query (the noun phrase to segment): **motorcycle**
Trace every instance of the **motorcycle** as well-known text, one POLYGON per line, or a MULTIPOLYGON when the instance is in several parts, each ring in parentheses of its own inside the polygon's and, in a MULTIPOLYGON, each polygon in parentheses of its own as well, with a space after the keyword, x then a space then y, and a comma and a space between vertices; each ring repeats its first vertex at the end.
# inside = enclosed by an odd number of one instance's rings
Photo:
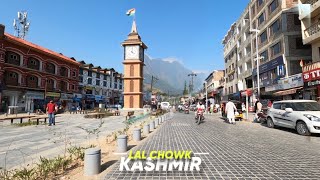
POLYGON ((198 109, 196 116, 196 123, 199 125, 201 122, 202 121, 204 120, 203 110, 204 111, 203 109, 198 109))
POLYGON ((267 118, 267 112, 263 110, 261 112, 256 115, 258 116, 256 120, 258 123, 262 123, 266 122, 267 118))
POLYGON ((185 115, 186 114, 189 114, 189 107, 187 105, 184 110, 185 115))

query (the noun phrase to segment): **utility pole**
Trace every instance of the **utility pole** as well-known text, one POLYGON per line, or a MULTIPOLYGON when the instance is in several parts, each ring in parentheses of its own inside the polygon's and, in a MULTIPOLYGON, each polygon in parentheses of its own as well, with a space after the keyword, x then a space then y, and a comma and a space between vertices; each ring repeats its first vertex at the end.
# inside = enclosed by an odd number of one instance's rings
POLYGON ((159 79, 153 76, 152 75, 151 86, 151 93, 152 95, 153 87, 154 80, 159 80, 159 79))
POLYGON ((192 73, 187 75, 190 77, 191 75, 191 79, 190 90, 189 94, 190 92, 190 97, 193 91, 193 80, 196 75, 197 77, 197 74, 193 72, 192 73))

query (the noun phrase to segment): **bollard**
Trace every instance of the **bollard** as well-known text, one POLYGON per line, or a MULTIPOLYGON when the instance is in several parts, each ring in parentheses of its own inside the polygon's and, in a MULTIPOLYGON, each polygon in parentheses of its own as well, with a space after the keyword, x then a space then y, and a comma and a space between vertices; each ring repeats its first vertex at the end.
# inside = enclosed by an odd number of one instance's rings
POLYGON ((117 140, 118 146, 118 151, 119 153, 123 153, 127 151, 127 135, 121 135, 117 137, 119 138, 117 140))
POLYGON ((155 127, 158 127, 159 126, 159 122, 158 118, 156 119, 155 119, 154 123, 155 121, 155 127))
POLYGON ((85 149, 84 167, 84 175, 87 176, 91 176, 99 174, 101 169, 101 149, 99 148, 90 148, 86 150, 85 149))
POLYGON ((148 124, 144 126, 143 131, 144 135, 148 135, 150 132, 150 128, 149 124, 148 124))
POLYGON ((135 129, 133 131, 133 140, 136 141, 140 141, 141 139, 141 129, 139 128, 135 129))
POLYGON ((150 124, 150 131, 153 131, 155 129, 155 125, 153 120, 150 124))

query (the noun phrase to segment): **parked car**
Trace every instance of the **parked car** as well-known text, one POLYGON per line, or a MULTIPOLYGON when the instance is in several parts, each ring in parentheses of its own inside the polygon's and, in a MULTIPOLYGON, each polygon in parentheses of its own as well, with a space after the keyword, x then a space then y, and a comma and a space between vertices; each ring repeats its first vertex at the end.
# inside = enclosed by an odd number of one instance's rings
POLYGON ((320 133, 320 104, 315 101, 309 100, 287 100, 285 101, 274 102, 268 112, 267 117, 267 126, 271 128, 275 126, 279 126, 294 129, 298 132, 298 134, 307 136, 313 133, 320 133))
POLYGON ((161 104, 161 109, 166 110, 168 110, 170 107, 170 103, 168 102, 161 102, 160 106, 161 104))
MULTIPOLYGON (((235 105, 237 109, 238 115, 235 116, 235 120, 242 120, 243 118, 242 105, 243 104, 239 101, 232 100, 231 103, 232 101, 235 105)), ((224 108, 220 109, 222 110, 222 117, 225 117, 226 119, 227 115, 225 114, 225 110, 226 104, 228 101, 223 101, 222 100, 221 105, 224 108)))

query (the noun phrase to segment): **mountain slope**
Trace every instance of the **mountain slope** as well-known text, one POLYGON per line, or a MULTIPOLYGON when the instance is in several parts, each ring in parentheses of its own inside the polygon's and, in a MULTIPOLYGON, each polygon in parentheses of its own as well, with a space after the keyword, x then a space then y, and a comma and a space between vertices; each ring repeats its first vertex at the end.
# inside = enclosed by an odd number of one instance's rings
MULTIPOLYGON (((192 73, 192 71, 183 66, 180 62, 174 61, 169 61, 162 59, 151 59, 147 56, 145 56, 145 65, 144 72, 145 84, 150 84, 151 82, 151 76, 154 76, 159 79, 154 82, 154 87, 158 88, 164 92, 168 92, 168 90, 170 94, 182 94, 184 87, 184 82, 186 81, 188 85, 192 78, 187 75, 192 73)), ((206 74, 201 73, 194 77, 194 91, 196 91, 201 87, 203 82, 206 77, 206 74)))

